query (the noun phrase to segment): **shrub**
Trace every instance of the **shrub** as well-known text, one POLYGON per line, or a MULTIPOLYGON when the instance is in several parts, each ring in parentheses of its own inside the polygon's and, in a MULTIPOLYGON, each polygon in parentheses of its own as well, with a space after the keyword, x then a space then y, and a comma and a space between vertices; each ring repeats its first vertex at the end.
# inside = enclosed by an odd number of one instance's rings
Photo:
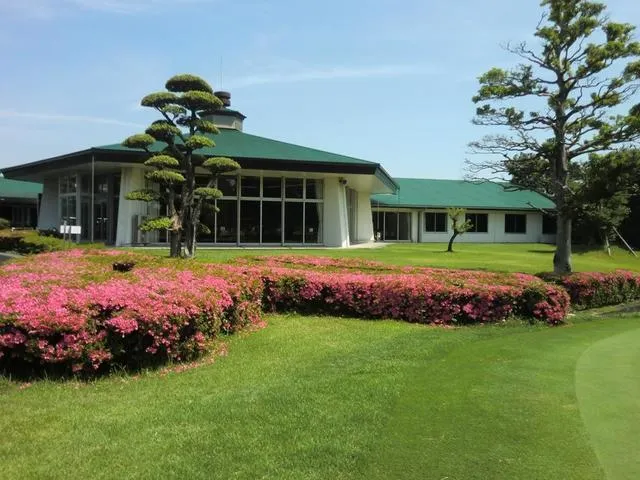
MULTIPOLYGON (((10 264, 0 268, 0 281, 4 287, 0 290, 0 362, 5 369, 26 368, 61 373, 78 372, 93 373, 115 367, 136 368, 170 360, 186 360, 194 358, 205 350, 209 339, 226 332, 232 332, 256 320, 255 313, 260 311, 261 289, 255 281, 236 286, 229 280, 212 275, 205 269, 195 272, 154 266, 137 268, 129 273, 115 273, 107 261, 90 261, 96 252, 84 253, 81 249, 42 255, 10 264)), ((119 253, 104 252, 101 257, 123 256, 119 253)))
MULTIPOLYGON (((3 231, 0 235, 0 251, 11 251, 25 255, 35 254, 67 250, 74 248, 79 248, 77 244, 63 241, 60 235, 50 232, 26 231, 5 232, 3 231)), ((93 249, 103 247, 99 244, 83 244, 81 248, 91 248, 93 249)))
POLYGON ((550 273, 544 273, 537 275, 543 279, 560 285, 567 291, 574 307, 580 309, 595 308, 610 305, 614 305, 640 299, 640 274, 621 270, 609 273, 588 272, 574 273, 564 276, 560 276, 550 273))
MULTIPOLYGON (((559 324, 566 316, 569 306, 568 296, 560 287, 546 284, 535 277, 522 275, 512 278, 514 285, 477 284, 471 287, 463 284, 449 283, 425 274, 384 274, 378 275, 364 274, 316 273, 283 269, 271 269, 262 273, 264 285, 264 305, 266 309, 279 312, 296 311, 307 313, 353 316, 363 318, 389 318, 418 323, 446 324, 459 323, 498 322, 512 315, 559 324)), ((483 272, 474 272, 476 279, 483 276, 483 272)))
POLYGON ((0 230, 3 230, 8 229, 11 227, 11 223, 8 219, 2 218, 0 218, 0 230))

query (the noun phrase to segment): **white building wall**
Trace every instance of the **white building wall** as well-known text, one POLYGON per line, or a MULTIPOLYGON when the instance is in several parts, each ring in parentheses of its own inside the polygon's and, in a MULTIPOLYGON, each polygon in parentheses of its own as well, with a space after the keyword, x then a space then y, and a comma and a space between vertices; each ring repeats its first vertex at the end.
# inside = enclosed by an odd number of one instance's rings
POLYGON ((134 217, 138 215, 147 216, 148 204, 140 201, 131 201, 126 199, 125 195, 134 190, 145 188, 144 169, 133 167, 123 167, 121 171, 121 179, 118 216, 116 238, 116 246, 130 245, 135 239, 133 229, 134 221, 134 217))
POLYGON ((374 237, 371 204, 370 200, 371 192, 358 192, 357 230, 357 241, 365 243, 374 241, 374 237))
POLYGON ((53 178, 46 178, 43 183, 43 193, 40 206, 37 228, 41 230, 52 229, 59 229, 59 205, 58 194, 59 190, 58 177, 53 178))
MULTIPOLYGON (((325 178, 324 183, 324 243, 326 246, 339 247, 349 247, 349 236, 346 197, 345 186, 340 184, 339 179, 335 178, 325 178)), ((370 201, 368 197, 367 202, 370 206, 370 201)))
MULTIPOLYGON (((483 213, 488 215, 488 232, 484 233, 468 232, 456 238, 456 242, 467 243, 555 243, 555 235, 542 235, 542 214, 538 212, 474 210, 468 209, 467 213, 483 213), (505 233, 505 214, 523 214, 527 215, 526 226, 526 234, 505 233)), ((423 218, 424 212, 431 212, 446 213, 446 211, 433 209, 426 210, 416 209, 412 218, 412 240, 427 243, 447 243, 452 235, 452 227, 450 219, 448 219, 447 232, 426 232, 423 218)), ((386 209, 382 208, 381 211, 394 211, 394 209, 386 209)), ((397 209, 397 211, 406 211, 406 209, 397 209)))

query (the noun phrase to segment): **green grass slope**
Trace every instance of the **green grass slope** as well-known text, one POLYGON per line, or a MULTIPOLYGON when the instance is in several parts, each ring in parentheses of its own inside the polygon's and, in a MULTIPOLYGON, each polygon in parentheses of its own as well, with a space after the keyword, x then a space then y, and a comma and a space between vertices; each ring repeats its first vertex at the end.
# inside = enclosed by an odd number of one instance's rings
MULTIPOLYGON (((116 376, 85 384, 41 381, 27 388, 6 380, 0 380, 0 454, 3 478, 180 478, 367 479, 376 478, 431 479, 602 479, 609 470, 601 447, 590 424, 595 421, 602 428, 620 429, 625 426, 606 417, 591 420, 581 411, 590 401, 598 403, 607 390, 591 391, 581 389, 582 375, 595 380, 584 355, 591 355, 591 346, 637 330, 640 316, 592 320, 587 316, 570 326, 554 328, 516 324, 445 329, 382 321, 374 322, 330 318, 274 316, 266 329, 229 340, 229 354, 213 363, 180 373, 153 372, 136 377, 116 376), (576 364, 578 368, 579 398, 576 394, 576 364)), ((636 419, 640 407, 619 389, 608 400, 636 419)), ((635 368, 637 358, 632 355, 616 360, 618 369, 635 368)), ((624 383, 635 382, 628 392, 637 399, 637 377, 620 376, 624 383)), ((636 434, 629 428, 620 434, 625 437, 636 434)))

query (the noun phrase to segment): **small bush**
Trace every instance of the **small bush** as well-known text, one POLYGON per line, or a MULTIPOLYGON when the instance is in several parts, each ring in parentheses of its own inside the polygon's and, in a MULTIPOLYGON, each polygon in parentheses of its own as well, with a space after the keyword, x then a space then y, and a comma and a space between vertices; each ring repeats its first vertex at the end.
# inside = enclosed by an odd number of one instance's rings
MULTIPOLYGON (((58 234, 54 234, 50 232, 26 231, 4 231, 0 233, 0 251, 10 251, 25 255, 44 253, 67 250, 74 248, 79 248, 77 244, 70 242, 65 242, 58 234)), ((82 244, 83 248, 99 248, 103 245, 97 244, 82 244)))
POLYGON ((569 295, 573 306, 577 309, 586 309, 619 304, 640 299, 640 274, 620 270, 609 273, 587 272, 574 273, 562 276, 551 273, 542 273, 537 275, 542 279, 554 283, 563 287, 569 295))
POLYGON ((2 218, 0 218, 0 230, 5 230, 10 228, 11 227, 11 223, 8 219, 2 218))

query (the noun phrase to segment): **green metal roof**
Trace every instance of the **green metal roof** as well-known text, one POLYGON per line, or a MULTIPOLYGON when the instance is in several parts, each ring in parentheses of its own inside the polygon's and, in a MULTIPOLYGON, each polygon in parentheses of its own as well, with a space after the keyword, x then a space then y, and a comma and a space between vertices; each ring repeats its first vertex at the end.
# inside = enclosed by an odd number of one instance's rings
POLYGON ((551 200, 544 196, 529 190, 513 190, 508 183, 482 182, 474 182, 458 180, 417 179, 409 178, 393 178, 399 187, 398 193, 391 195, 382 194, 372 195, 371 199, 374 206, 437 208, 458 207, 478 209, 500 209, 523 210, 552 209, 556 207, 551 200))
POLYGON ((42 185, 38 183, 27 182, 7 179, 0 176, 0 198, 29 199, 37 199, 39 194, 41 194, 43 189, 42 185))
MULTIPOLYGON (((225 156, 233 158, 267 159, 293 161, 348 164, 357 165, 376 165, 375 163, 360 159, 328 152, 249 134, 234 129, 220 128, 220 134, 210 136, 217 145, 213 148, 204 148, 197 152, 207 156, 225 156)), ((99 151, 108 151, 131 152, 132 150, 119 144, 96 147, 99 151)), ((151 148, 152 151, 160 151, 167 145, 157 141, 151 148)))

